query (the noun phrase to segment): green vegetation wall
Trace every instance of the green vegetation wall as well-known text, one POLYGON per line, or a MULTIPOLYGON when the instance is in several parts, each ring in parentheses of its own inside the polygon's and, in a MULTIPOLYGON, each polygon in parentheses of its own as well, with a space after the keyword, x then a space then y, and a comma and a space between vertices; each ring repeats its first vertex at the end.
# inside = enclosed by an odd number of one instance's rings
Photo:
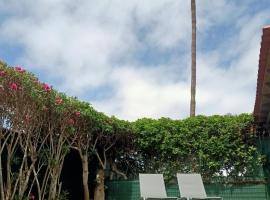
POLYGON ((248 114, 243 114, 236 116, 227 115, 225 116, 199 116, 190 118, 183 120, 172 120, 167 118, 163 118, 156 120, 146 118, 137 120, 134 125, 137 135, 138 161, 137 170, 141 172, 146 172, 161 173, 165 174, 167 178, 173 177, 176 172, 197 172, 202 173, 205 178, 209 177, 227 175, 232 177, 245 176, 257 176, 261 168, 263 158, 256 149, 256 145, 255 136, 252 130, 253 122, 253 117, 248 114))

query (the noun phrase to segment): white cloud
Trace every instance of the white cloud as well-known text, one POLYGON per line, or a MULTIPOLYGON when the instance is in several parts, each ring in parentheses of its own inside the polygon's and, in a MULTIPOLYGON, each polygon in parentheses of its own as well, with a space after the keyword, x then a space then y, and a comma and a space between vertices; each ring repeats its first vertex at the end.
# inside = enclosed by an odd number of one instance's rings
POLYGON ((187 112, 188 96, 188 86, 186 82, 174 81, 173 74, 166 72, 166 66, 162 66, 152 69, 126 66, 126 67, 115 70, 111 77, 117 90, 113 98, 105 101, 93 102, 96 107, 101 110, 105 107, 109 114, 113 114, 117 113, 121 118, 127 119, 136 119, 138 116, 143 117, 161 117, 160 116, 177 118, 184 117, 187 112), (167 76, 167 81, 165 82, 161 81, 164 77, 161 76, 167 76))
MULTIPOLYGON (((113 91, 111 96, 106 98, 97 100, 89 99, 98 110, 127 119, 134 119, 142 117, 152 117, 157 118, 162 116, 176 118, 187 117, 189 112, 190 70, 190 1, 161 0, 149 1, 137 0, 121 1, 123 0, 77 1, 56 0, 20 1, 12 0, 7 3, 0 2, 0 11, 7 14, 6 18, 0 22, 0 44, 22 45, 24 50, 22 57, 16 58, 18 62, 24 64, 31 70, 41 70, 46 72, 46 77, 40 77, 45 81, 51 78, 58 81, 55 87, 71 95, 75 95, 85 99, 91 89, 97 90, 108 84, 113 91), (142 48, 160 52, 165 55, 174 52, 170 57, 167 62, 155 65, 149 64, 144 60, 138 60, 136 55, 142 48)), ((218 0, 197 1, 198 20, 198 40, 207 39, 210 34, 216 34, 211 30, 217 27, 221 38, 223 24, 229 24, 235 32, 230 38, 222 38, 220 44, 215 44, 211 51, 198 51, 197 110, 199 114, 224 114, 229 113, 252 112, 254 102, 261 29, 262 25, 270 20, 267 12, 263 10, 251 15, 247 4, 240 6, 234 1, 218 0)), ((109 92, 100 89, 100 93, 109 92)))

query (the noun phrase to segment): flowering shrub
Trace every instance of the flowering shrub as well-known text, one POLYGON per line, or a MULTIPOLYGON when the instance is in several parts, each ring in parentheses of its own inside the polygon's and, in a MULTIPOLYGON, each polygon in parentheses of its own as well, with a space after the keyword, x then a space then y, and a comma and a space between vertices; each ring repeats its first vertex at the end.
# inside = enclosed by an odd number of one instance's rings
POLYGON ((15 83, 11 83, 9 87, 10 89, 16 91, 18 88, 17 84, 15 83))
POLYGON ((0 77, 4 77, 5 76, 5 72, 4 71, 0 71, 0 77))
POLYGON ((15 67, 15 70, 20 73, 24 73, 26 70, 21 67, 15 67))
MULTIPOLYGON (((106 153, 113 145, 117 139, 122 136, 112 137, 117 131, 110 128, 112 126, 110 118, 96 111, 87 103, 78 101, 76 98, 71 98, 54 90, 49 84, 40 82, 37 78, 20 66, 14 68, 8 66, 4 63, 0 62, 0 90, 1 94, 0 103, 0 140, 7 150, 6 159, 7 163, 6 168, 2 166, 2 162, 0 161, 0 184, 0 199, 12 199, 16 198, 21 199, 27 197, 31 199, 55 199, 59 194, 61 186, 59 181, 64 159, 70 148, 76 148, 78 151, 92 149, 99 156, 97 148, 106 147, 106 153), (31 185, 35 185, 37 193, 31 191, 31 185), (21 158, 14 162, 13 158, 20 154, 21 158), (18 174, 18 176, 13 176, 13 174, 18 174), (30 196, 26 195, 32 192, 30 196), (5 191, 1 189, 5 187, 5 191)), ((3 158, 4 152, 0 150, 0 158, 3 158)), ((103 165, 103 158, 101 159, 103 165)))
POLYGON ((50 92, 51 91, 51 87, 47 84, 46 83, 42 84, 42 87, 45 92, 50 92))
POLYGON ((78 117, 82 114, 78 111, 77 111, 73 113, 75 114, 74 115, 77 117, 78 117))

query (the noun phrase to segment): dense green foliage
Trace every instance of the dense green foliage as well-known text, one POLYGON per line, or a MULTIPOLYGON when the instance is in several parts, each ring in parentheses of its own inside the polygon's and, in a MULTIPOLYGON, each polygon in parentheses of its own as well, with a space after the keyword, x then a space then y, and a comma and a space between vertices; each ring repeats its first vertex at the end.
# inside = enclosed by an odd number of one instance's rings
POLYGON ((227 174, 229 176, 248 176, 257 175, 262 163, 262 159, 255 147, 255 139, 252 130, 253 116, 246 114, 242 114, 238 116, 199 116, 190 118, 183 120, 173 120, 166 118, 162 118, 158 120, 148 119, 139 119, 134 124, 138 136, 137 143, 139 151, 142 157, 142 161, 141 166, 143 171, 148 172, 161 172, 165 174, 169 177, 174 175, 177 172, 201 172, 205 177, 209 177, 227 174))

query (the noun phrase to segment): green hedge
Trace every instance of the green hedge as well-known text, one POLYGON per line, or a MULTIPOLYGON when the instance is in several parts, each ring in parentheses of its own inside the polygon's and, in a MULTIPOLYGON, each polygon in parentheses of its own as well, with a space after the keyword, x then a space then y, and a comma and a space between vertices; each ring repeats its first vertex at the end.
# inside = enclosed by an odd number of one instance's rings
POLYGON ((252 176, 257 177, 265 157, 262 157, 256 147, 256 138, 253 127, 253 116, 248 114, 240 114, 242 115, 206 116, 198 116, 180 120, 174 120, 166 118, 162 118, 157 120, 144 118, 140 119, 133 123, 135 128, 135 132, 137 135, 137 145, 139 156, 137 163, 139 163, 141 168, 138 169, 136 175, 138 172, 151 173, 163 173, 166 180, 168 180, 174 176, 175 172, 180 172, 185 173, 196 172, 201 173, 204 179, 222 175, 225 171, 229 177, 247 176, 250 177, 252 176))

